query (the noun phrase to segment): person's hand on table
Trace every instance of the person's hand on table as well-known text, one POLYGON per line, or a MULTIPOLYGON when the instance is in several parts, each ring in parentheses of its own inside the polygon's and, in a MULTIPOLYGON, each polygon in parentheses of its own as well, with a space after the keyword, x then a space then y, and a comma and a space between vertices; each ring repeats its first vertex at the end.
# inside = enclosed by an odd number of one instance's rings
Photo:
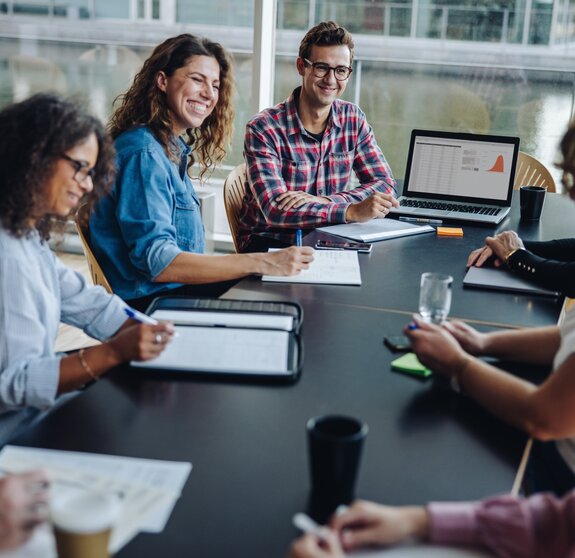
POLYGON ((296 209, 307 203, 311 203, 311 202, 323 204, 331 203, 330 199, 326 197, 316 196, 303 191, 289 191, 281 194, 275 198, 279 210, 286 211, 292 209, 296 209))
POLYGON ((493 237, 486 237, 486 245, 471 252, 468 258, 466 267, 482 267, 488 260, 493 259, 493 266, 498 267, 504 264, 507 256, 513 249, 524 249, 524 245, 520 237, 513 231, 505 231, 493 237))
POLYGON ((329 526, 339 534, 340 540, 345 551, 350 551, 369 546, 384 546, 397 544, 408 539, 414 539, 422 540, 429 537, 429 521, 427 512, 424 507, 393 507, 381 505, 365 501, 357 501, 346 511, 333 517, 329 526))
POLYGON ((49 484, 47 475, 41 471, 34 471, 29 473, 9 475, 0 479, 0 550, 6 550, 22 545, 32 536, 34 529, 45 521, 47 517, 48 493, 49 484))
POLYGON ((347 209, 345 217, 347 222, 365 222, 375 218, 383 218, 388 214, 391 207, 398 207, 399 203, 393 195, 376 192, 361 202, 352 203, 347 209))
POLYGON ((487 335, 476 330, 465 323, 457 320, 452 321, 445 321, 442 325, 457 341, 465 352, 476 356, 485 354, 487 335))
POLYGON ((418 328, 412 329, 407 325, 404 329, 404 333, 410 340, 412 349, 422 364, 432 370, 448 377, 458 374, 466 362, 470 358, 455 338, 445 327, 425 322, 419 315, 413 315, 413 321, 418 328))
POLYGON ((294 541, 286 558, 344 558, 345 556, 337 535, 334 531, 328 529, 324 529, 321 534, 321 538, 313 534, 307 534, 294 541))

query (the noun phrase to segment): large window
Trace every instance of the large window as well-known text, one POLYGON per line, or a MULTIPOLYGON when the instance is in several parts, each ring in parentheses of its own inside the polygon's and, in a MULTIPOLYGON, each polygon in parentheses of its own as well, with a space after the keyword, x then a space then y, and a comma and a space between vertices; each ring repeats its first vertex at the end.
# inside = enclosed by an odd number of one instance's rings
MULTIPOLYGON (((354 70, 344 98, 361 105, 396 176, 403 177, 409 135, 412 128, 429 128, 470 131, 521 136, 521 148, 551 167, 556 157, 556 145, 574 111, 575 72, 569 56, 575 35, 575 0, 503 0, 496 2, 473 0, 393 0, 278 0, 274 102, 285 99, 300 82, 295 67, 298 44, 308 27, 323 19, 335 19, 353 32, 357 43, 354 70)), ((237 85, 236 116, 233 144, 224 168, 214 175, 211 188, 220 194, 222 177, 241 160, 245 125, 252 114, 252 30, 255 7, 251 0, 87 0, 0 0, 0 106, 46 89, 83 97, 94 112, 105 121, 110 117, 113 99, 125 90, 154 45, 176 32, 187 31, 219 40, 233 52, 237 85)), ((215 227, 223 231, 227 228, 223 207, 219 202, 215 227)))

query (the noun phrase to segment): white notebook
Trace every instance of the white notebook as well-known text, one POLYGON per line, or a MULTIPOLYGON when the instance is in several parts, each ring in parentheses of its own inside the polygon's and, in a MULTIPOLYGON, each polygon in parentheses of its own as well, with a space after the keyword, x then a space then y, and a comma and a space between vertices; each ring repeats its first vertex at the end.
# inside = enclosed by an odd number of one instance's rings
POLYGON ((382 240, 425 233, 434 232, 434 228, 428 225, 420 225, 387 218, 383 219, 375 219, 362 223, 351 223, 320 227, 317 230, 358 241, 367 242, 382 240))
POLYGON ((286 276, 278 276, 264 275, 261 280, 272 282, 307 283, 341 285, 361 285, 361 277, 358 256, 357 252, 353 251, 325 250, 316 250, 314 253, 314 260, 308 269, 302 271, 297 275, 285 277, 286 276))

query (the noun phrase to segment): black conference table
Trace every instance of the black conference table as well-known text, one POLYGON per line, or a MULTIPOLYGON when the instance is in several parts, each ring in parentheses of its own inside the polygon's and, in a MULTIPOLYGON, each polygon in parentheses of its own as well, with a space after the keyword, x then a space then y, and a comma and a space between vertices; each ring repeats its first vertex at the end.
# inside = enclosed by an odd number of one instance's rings
MULTIPOLYGON (((425 383, 390 371, 390 361, 396 357, 381 344, 384 332, 399 332, 408 319, 405 312, 415 310, 420 271, 432 270, 455 271, 460 264, 459 252, 467 252, 486 232, 477 233, 473 227, 465 227, 464 245, 458 251, 446 248, 433 267, 427 253, 436 240, 431 236, 380 243, 362 267, 364 283, 361 288, 300 285, 260 285, 261 293, 252 280, 241 281, 227 296, 253 294, 272 299, 289 297, 300 301, 305 311, 303 333, 305 360, 300 380, 290 385, 207 380, 179 375, 159 375, 118 368, 14 442, 28 446, 193 462, 193 470, 163 534, 141 534, 117 554, 118 558, 258 556, 282 556, 296 533, 290 522, 294 513, 306 509, 309 486, 307 464, 305 423, 312 416, 335 412, 360 417, 370 425, 357 488, 357 496, 394 504, 423 503, 429 500, 467 500, 511 489, 527 436, 491 417, 471 401, 432 381, 425 383), (398 277, 392 262, 411 272, 409 277, 398 277)), ((506 311, 503 322, 531 325, 556 322, 560 302, 522 297, 510 302, 497 293, 466 293, 454 290, 454 314, 493 323, 493 308, 506 311), (459 296, 479 307, 467 309, 459 296)), ((531 235, 560 236, 558 219, 546 220, 556 201, 546 200, 545 219, 531 235)), ((564 211, 561 200, 557 198, 557 210, 564 211)), ((452 247, 458 240, 442 239, 452 247)))
MULTIPOLYGON (((439 237, 432 233, 389 240, 375 243, 372 254, 359 254, 362 279, 362 287, 336 286, 304 286, 297 284, 262 283, 259 278, 244 279, 238 286, 227 293, 225 297, 251 298, 252 294, 262 298, 268 293, 288 299, 296 299, 321 297, 324 301, 410 313, 417 311, 420 276, 424 272, 442 272, 454 276, 451 317, 492 324, 502 324, 509 327, 545 325, 556 321, 563 300, 539 296, 521 296, 492 292, 487 296, 486 291, 464 288, 462 283, 466 272, 465 264, 469 253, 474 249, 483 245, 485 237, 507 229, 516 230, 522 238, 529 240, 546 240, 575 235, 575 203, 560 194, 547 194, 541 220, 532 223, 520 222, 518 199, 514 199, 511 213, 497 228, 464 224, 464 236, 460 238, 452 237, 439 237)), ((312 232, 304 237, 304 244, 313 246, 318 238, 326 238, 319 232, 312 232)))

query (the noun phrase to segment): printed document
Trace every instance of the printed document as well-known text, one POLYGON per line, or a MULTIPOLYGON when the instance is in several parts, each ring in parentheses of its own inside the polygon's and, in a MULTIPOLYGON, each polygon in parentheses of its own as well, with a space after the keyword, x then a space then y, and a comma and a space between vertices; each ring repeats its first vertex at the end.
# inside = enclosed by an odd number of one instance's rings
MULTIPOLYGON (((55 494, 78 489, 117 493, 122 499, 122 512, 120 520, 113 530, 109 549, 113 554, 119 550, 141 531, 152 532, 162 532, 191 470, 191 464, 186 462, 175 462, 76 452, 19 447, 7 445, 0 451, 0 470, 5 473, 15 473, 38 469, 46 470, 52 480, 51 492, 55 494)), ((32 548, 41 547, 37 555, 43 558, 55 558, 55 549, 51 531, 40 531, 29 544, 32 548)), ((36 555, 31 551, 20 554, 16 551, 13 558, 23 558, 36 555)))

